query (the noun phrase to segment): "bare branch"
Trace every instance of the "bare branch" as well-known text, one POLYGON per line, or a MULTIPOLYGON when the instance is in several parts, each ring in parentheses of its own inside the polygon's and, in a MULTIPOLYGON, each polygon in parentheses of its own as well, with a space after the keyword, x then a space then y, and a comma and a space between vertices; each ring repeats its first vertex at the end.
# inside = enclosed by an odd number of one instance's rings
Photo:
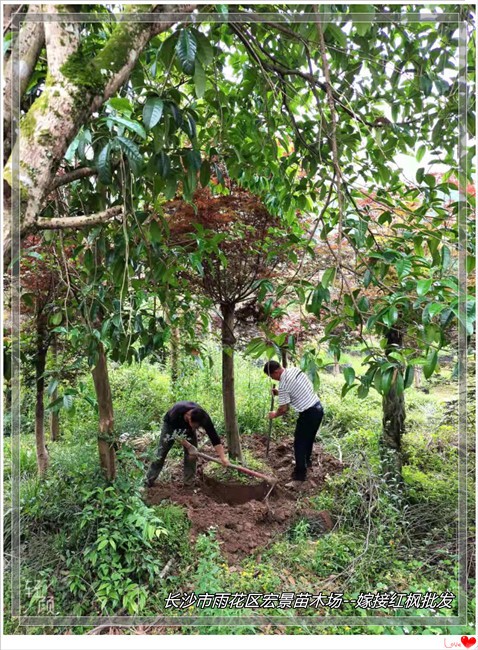
POLYGON ((116 217, 122 217, 123 213, 123 206, 115 206, 102 212, 89 215, 66 217, 39 220, 36 225, 37 230, 52 230, 75 229, 79 229, 107 222, 116 217))
POLYGON ((94 175, 98 173, 97 169, 93 167, 80 167, 64 174, 64 175, 55 177, 47 193, 49 193, 62 186, 70 183, 74 181, 94 175))

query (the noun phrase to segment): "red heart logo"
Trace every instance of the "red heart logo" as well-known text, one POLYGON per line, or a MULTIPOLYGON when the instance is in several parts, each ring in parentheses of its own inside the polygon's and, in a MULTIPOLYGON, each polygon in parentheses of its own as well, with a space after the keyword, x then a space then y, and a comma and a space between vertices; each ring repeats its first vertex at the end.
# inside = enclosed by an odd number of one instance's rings
POLYGON ((471 648, 472 646, 476 644, 476 638, 474 637, 462 636, 461 639, 462 644, 467 648, 471 648))

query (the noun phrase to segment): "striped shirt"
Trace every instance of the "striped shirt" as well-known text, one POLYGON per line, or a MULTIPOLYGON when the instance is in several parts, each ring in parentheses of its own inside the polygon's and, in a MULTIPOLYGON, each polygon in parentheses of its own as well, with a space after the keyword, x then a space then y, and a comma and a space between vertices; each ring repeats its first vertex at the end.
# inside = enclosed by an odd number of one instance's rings
POLYGON ((278 393, 279 395, 279 406, 290 404, 297 412, 302 412, 316 404, 320 400, 315 392, 311 382, 304 372, 297 368, 286 368, 280 377, 278 393))

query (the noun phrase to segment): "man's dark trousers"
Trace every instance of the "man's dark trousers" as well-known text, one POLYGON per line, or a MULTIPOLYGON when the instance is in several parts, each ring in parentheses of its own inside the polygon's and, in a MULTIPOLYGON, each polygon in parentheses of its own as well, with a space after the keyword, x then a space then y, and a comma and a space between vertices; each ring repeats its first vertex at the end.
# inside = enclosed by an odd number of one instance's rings
MULTIPOLYGON (((175 431, 168 419, 164 417, 157 452, 157 459, 151 465, 148 471, 147 478, 148 481, 154 481, 161 471, 167 456, 175 441, 174 434, 177 433, 186 434, 186 439, 197 448, 197 437, 195 431, 189 431, 179 432, 175 431)), ((184 447, 184 458, 183 462, 184 476, 184 483, 190 483, 195 479, 197 461, 195 457, 188 454, 187 450, 184 447)))
POLYGON ((314 442, 324 414, 323 407, 319 401, 315 405, 300 413, 296 425, 294 438, 295 466, 294 474, 298 479, 305 478, 308 464, 310 466, 313 447, 314 442))

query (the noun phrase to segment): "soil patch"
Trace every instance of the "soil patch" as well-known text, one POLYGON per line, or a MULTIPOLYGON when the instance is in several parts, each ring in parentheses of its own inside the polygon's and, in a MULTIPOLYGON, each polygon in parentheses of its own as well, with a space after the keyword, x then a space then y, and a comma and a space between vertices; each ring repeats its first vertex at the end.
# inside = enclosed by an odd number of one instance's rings
MULTIPOLYGON (((185 507, 191 523, 190 535, 192 540, 212 527, 216 529, 223 555, 231 563, 265 546, 300 519, 305 519, 312 525, 315 535, 333 529, 333 522, 328 511, 319 512, 310 507, 307 498, 319 493, 327 474, 338 473, 345 467, 338 459, 322 451, 317 444, 312 466, 309 470, 306 482, 290 484, 290 477, 293 467, 293 451, 291 442, 271 441, 268 462, 279 480, 267 499, 263 500, 270 488, 268 484, 248 485, 233 483, 215 485, 213 479, 202 474, 203 463, 199 458, 196 485, 184 486, 182 482, 182 462, 171 468, 171 480, 162 482, 158 479, 157 483, 146 491, 145 500, 150 505, 159 504, 165 499, 185 507), (244 501, 247 496, 252 500, 244 501)), ((251 450, 256 457, 265 458, 266 436, 252 435, 243 438, 243 445, 251 450)))

